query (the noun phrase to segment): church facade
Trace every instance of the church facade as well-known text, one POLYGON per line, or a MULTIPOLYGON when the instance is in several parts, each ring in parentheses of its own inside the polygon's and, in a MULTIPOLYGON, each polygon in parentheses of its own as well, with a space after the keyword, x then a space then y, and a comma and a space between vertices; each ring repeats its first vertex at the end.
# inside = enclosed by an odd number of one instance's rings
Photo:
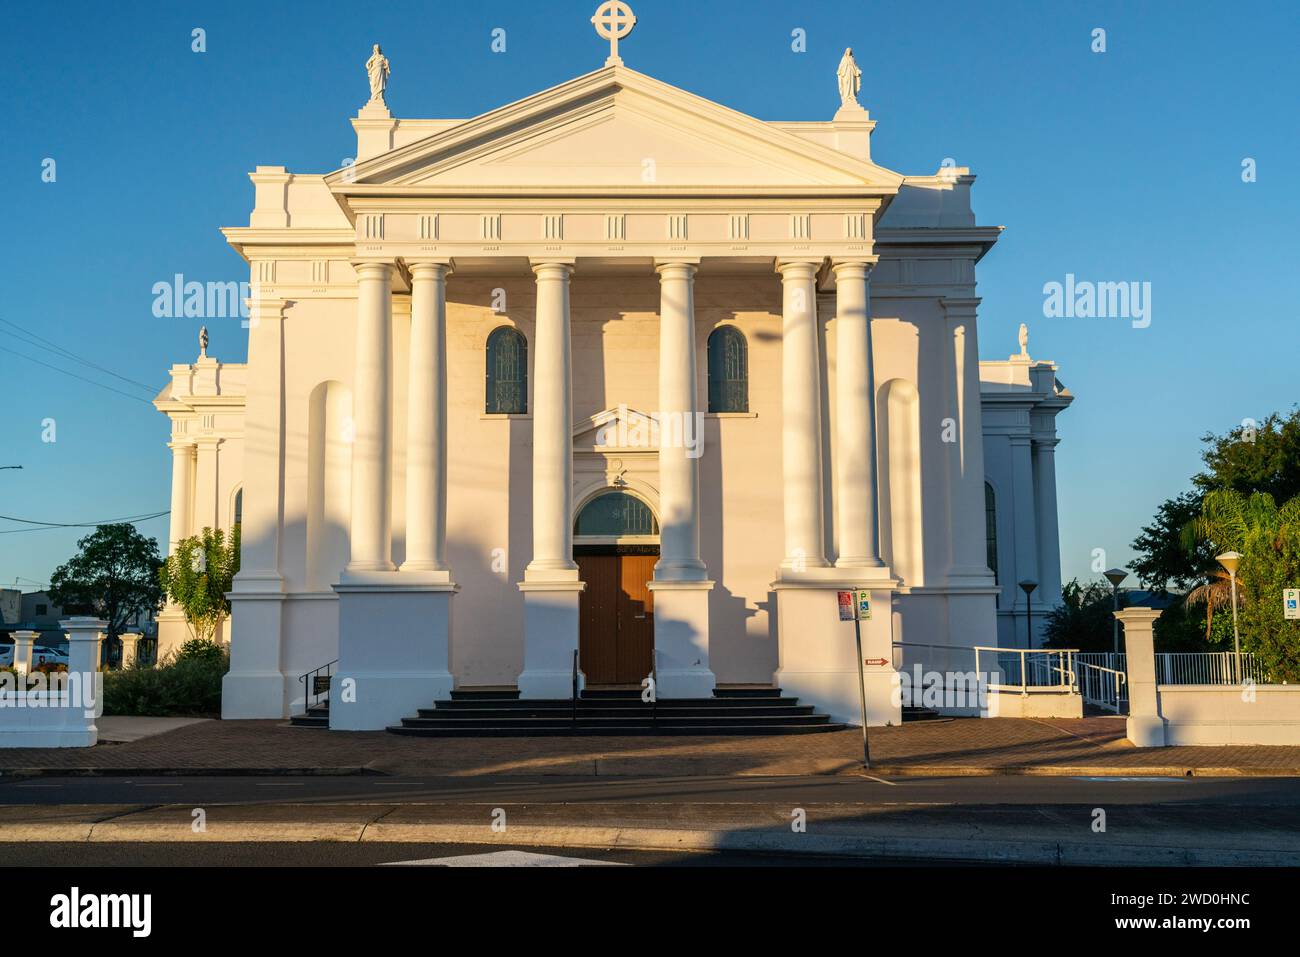
MULTIPOLYGON (((377 46, 369 64, 372 98, 355 119, 357 162, 325 175, 258 166, 250 222, 223 231, 251 271, 246 364, 206 356, 176 367, 155 404, 172 420, 172 543, 205 527, 242 526, 241 569, 233 585, 225 718, 282 718, 302 706, 305 674, 335 660, 330 725, 347 729, 384 728, 460 688, 513 686, 525 698, 569 698, 576 662, 586 686, 636 687, 652 676, 659 698, 706 698, 720 685, 778 686, 843 721, 860 722, 853 627, 838 620, 837 591, 869 590, 874 614, 863 625, 869 722, 897 722, 895 674, 934 646, 1022 646, 1060 594, 1054 459, 1056 414, 1072 401, 1051 364, 1020 355, 980 363, 976 269, 1001 230, 975 223, 968 169, 902 176, 871 161, 874 121, 858 102, 860 73, 846 50, 831 119, 762 122, 627 68, 614 50, 603 68, 471 119, 398 119, 385 106, 388 64, 377 46), (1031 607, 1017 582, 1036 581, 1031 607)), ((171 612, 159 624, 163 645, 183 636, 184 623, 171 612)))

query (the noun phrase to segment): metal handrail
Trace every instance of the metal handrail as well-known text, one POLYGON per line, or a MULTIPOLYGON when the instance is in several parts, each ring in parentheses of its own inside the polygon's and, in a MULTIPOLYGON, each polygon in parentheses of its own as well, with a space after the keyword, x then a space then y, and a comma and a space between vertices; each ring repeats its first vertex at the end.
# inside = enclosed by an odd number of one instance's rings
MULTIPOLYGON (((299 680, 304 683, 304 714, 314 706, 321 695, 314 691, 315 683, 315 678, 323 673, 328 677, 333 678, 334 668, 338 663, 336 659, 300 676, 299 680)), ((328 686, 323 695, 328 697, 328 686)))
POLYGON ((1082 671, 1084 679, 1081 685, 1081 693, 1085 702, 1113 710, 1117 714, 1121 713, 1121 701, 1127 700, 1122 691, 1127 682, 1127 674, 1123 671, 1085 661, 1077 662, 1082 671), (1097 693, 1089 694, 1091 690, 1099 691, 1105 680, 1105 674, 1110 674, 1114 687, 1114 696, 1113 703, 1107 700, 1102 694, 1097 693), (1092 676, 1096 674, 1096 689, 1092 676))
POLYGON ((651 676, 651 694, 652 716, 652 727, 657 727, 657 703, 658 695, 657 672, 657 649, 652 649, 651 676))
POLYGON ((1019 656, 1019 682, 989 682, 989 687, 996 690, 1018 688, 1023 696, 1027 696, 1029 687, 1042 688, 1051 687, 1077 689, 1077 678, 1074 668, 1074 659, 1077 649, 1021 649, 986 646, 972 646, 976 660, 976 672, 981 674, 980 661, 981 652, 994 652, 998 670, 1002 670, 998 656, 1009 655, 1019 656), (1039 656, 1038 661, 1045 660, 1040 656, 1049 656, 1045 661, 1048 678, 1055 672, 1061 676, 1060 682, 1046 684, 1030 683, 1028 666, 1026 660, 1028 655, 1039 656), (1055 656, 1056 662, 1052 661, 1050 656, 1055 656))
POLYGON ((578 675, 579 653, 578 649, 573 650, 572 667, 572 676, 571 719, 572 729, 576 731, 578 717, 578 675))

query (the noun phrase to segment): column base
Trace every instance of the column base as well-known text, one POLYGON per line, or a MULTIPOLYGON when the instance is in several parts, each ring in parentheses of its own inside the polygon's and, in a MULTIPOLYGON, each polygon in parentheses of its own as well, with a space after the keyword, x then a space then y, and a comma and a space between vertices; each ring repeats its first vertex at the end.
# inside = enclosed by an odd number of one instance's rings
MULTIPOLYGON (((268 719, 289 717, 290 680, 282 670, 282 641, 284 596, 280 578, 253 579, 236 577, 231 597, 231 669, 222 679, 222 719, 268 719)), ((162 645, 163 630, 160 624, 160 657, 163 652, 162 645)))
POLYGON ((231 671, 222 678, 221 716, 223 720, 281 718, 287 717, 286 699, 288 695, 285 676, 280 671, 231 671))
MULTIPOLYGON (((574 659, 579 647, 579 600, 586 583, 575 580, 542 581, 528 580, 517 584, 524 596, 524 669, 516 682, 522 699, 568 699, 572 696, 574 659)), ((582 690, 586 679, 578 670, 578 691, 582 690)))
POLYGON ((773 680, 789 695, 796 696, 828 713, 834 721, 862 726, 862 693, 859 682, 853 621, 839 621, 838 590, 869 589, 874 617, 860 623, 862 632, 863 677, 868 725, 901 725, 898 671, 893 666, 892 631, 892 594, 898 583, 894 580, 842 580, 836 584, 777 582, 772 586, 777 593, 778 636, 780 663, 773 680))
POLYGON ((709 594, 715 583, 709 580, 693 581, 668 581, 652 580, 647 585, 654 598, 654 636, 657 681, 656 696, 660 699, 687 698, 711 698, 717 679, 709 666, 709 594))
POLYGON ((334 730, 378 730, 400 723, 401 719, 450 696, 456 682, 449 669, 452 627, 452 600, 459 586, 452 584, 408 584, 404 576, 390 574, 385 582, 339 584, 333 587, 338 595, 339 633, 339 661, 330 688, 330 727, 334 730))
POLYGON ((1130 716, 1126 722, 1126 736, 1136 747, 1163 747, 1167 744, 1165 719, 1158 716, 1130 716))

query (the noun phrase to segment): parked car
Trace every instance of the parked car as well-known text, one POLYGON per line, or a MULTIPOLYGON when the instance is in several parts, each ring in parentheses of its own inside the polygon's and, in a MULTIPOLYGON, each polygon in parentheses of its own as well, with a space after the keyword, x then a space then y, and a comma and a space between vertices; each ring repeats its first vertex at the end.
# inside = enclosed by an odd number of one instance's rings
POLYGON ((42 664, 69 665, 69 657, 68 652, 44 646, 35 646, 32 651, 31 666, 36 667, 42 664))

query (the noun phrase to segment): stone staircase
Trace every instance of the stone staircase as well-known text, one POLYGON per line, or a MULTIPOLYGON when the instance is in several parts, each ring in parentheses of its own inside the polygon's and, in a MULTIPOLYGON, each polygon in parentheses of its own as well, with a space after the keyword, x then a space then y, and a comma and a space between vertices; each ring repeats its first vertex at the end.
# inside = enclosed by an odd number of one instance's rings
POLYGON ((815 733, 841 730, 847 727, 783 694, 779 688, 716 688, 713 698, 660 700, 656 703, 642 702, 640 690, 590 690, 583 692, 575 704, 571 699, 523 700, 515 689, 461 690, 387 729, 394 734, 435 737, 458 736, 665 735, 762 735, 815 733))

